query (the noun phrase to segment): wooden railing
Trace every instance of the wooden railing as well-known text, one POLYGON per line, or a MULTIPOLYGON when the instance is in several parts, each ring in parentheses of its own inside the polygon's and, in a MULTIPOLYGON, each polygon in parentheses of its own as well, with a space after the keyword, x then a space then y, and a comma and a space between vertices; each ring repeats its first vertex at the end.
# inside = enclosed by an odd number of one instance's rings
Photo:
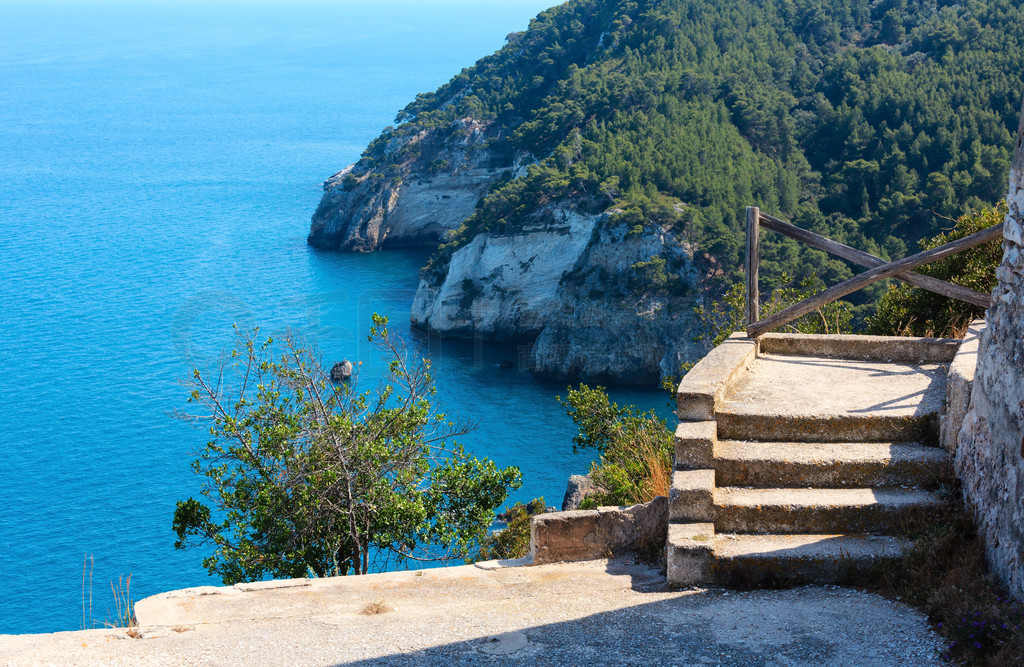
POLYGON ((990 305, 990 297, 977 291, 912 272, 914 268, 942 259, 1002 236, 1003 223, 945 245, 898 260, 890 262, 763 213, 756 207, 747 207, 747 220, 746 256, 748 336, 755 338, 873 283, 888 278, 895 278, 920 288, 987 309, 990 305), (759 269, 759 236, 761 227, 784 235, 869 269, 868 270, 761 320, 760 316, 758 275, 759 269))

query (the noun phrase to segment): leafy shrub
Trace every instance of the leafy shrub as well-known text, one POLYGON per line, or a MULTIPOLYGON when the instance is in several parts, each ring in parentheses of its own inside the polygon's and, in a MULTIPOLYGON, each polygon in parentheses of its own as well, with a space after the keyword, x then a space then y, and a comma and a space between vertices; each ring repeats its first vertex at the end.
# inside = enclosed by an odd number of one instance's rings
POLYGON ((573 450, 594 449, 599 453, 599 459, 591 465, 590 475, 598 490, 588 494, 581 505, 582 510, 608 505, 631 505, 648 502, 659 496, 668 496, 673 455, 672 436, 665 422, 652 411, 638 412, 634 406, 620 407, 610 400, 604 388, 581 384, 575 389, 569 389, 566 399, 558 398, 580 430, 573 440, 573 450))
MULTIPOLYGON (((702 325, 700 339, 715 347, 735 332, 744 330, 747 324, 746 309, 746 288, 744 283, 735 283, 720 300, 712 303, 709 307, 699 306, 696 311, 702 325)), ((843 301, 834 301, 777 329, 797 333, 817 333, 825 334, 850 333, 853 311, 850 303, 843 301)), ((766 296, 762 295, 759 313, 763 319, 825 289, 819 277, 811 277, 794 284, 784 272, 774 288, 770 288, 766 296)))
POLYGON ((472 559, 472 562, 499 559, 511 559, 522 558, 529 553, 531 536, 530 517, 547 512, 547 507, 543 497, 539 497, 526 504, 518 503, 509 509, 506 516, 506 527, 501 530, 492 532, 482 540, 476 557, 472 559))
MULTIPOLYGON (((955 336, 962 333, 971 320, 983 316, 985 309, 905 284, 900 283, 890 287, 880 301, 876 314, 868 319, 868 333, 882 335, 925 336, 955 336)), ((989 294, 996 285, 996 270, 1002 257, 1002 242, 998 239, 939 261, 918 268, 916 272, 989 294)), ((931 249, 986 229, 1003 221, 1007 212, 1006 202, 1000 202, 996 207, 981 209, 959 217, 950 231, 925 239, 921 243, 922 250, 931 249)))

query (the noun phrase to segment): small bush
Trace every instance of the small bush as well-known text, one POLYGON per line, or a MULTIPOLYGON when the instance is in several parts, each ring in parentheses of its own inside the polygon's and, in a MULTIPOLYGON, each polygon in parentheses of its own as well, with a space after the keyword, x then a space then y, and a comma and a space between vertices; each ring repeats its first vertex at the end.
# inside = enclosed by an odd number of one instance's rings
POLYGON ((525 557, 529 553, 531 536, 530 527, 530 517, 547 512, 547 507, 543 497, 532 500, 526 504, 517 504, 508 510, 506 517, 506 528, 491 533, 482 540, 478 554, 471 561, 475 562, 499 559, 513 559, 525 557))
MULTIPOLYGON (((702 325, 699 340, 714 348, 734 332, 744 330, 747 324, 746 309, 746 287, 744 283, 735 283, 720 300, 707 307, 697 307, 696 312, 702 325)), ((845 301, 834 301, 779 328, 782 332, 823 334, 851 333, 851 323, 853 319, 852 305, 845 301)), ((782 274, 774 286, 770 285, 768 291, 760 296, 760 315, 763 319, 784 309, 825 289, 825 285, 816 277, 806 279, 796 284, 786 274, 782 274)))
POLYGON ((631 505, 649 502, 658 496, 668 496, 672 466, 672 435, 664 421, 652 411, 640 412, 633 406, 620 407, 609 399, 603 387, 592 387, 582 384, 575 389, 570 389, 566 399, 557 398, 580 429, 573 441, 573 450, 593 448, 601 455, 591 466, 590 475, 597 488, 584 499, 580 509, 589 509, 606 505, 631 505))
POLYGON ((367 615, 380 615, 394 610, 389 607, 384 599, 379 599, 365 605, 361 610, 360 614, 367 615))
MULTIPOLYGON (((905 284, 899 283, 890 287, 880 301, 876 314, 867 320, 867 333, 881 335, 914 336, 946 336, 959 337, 973 319, 983 316, 984 309, 905 284)), ((919 267, 916 272, 989 294, 996 285, 996 270, 1002 257, 1002 242, 997 239, 937 262, 919 267)), ((1003 221, 1007 212, 1005 201, 993 208, 978 210, 960 217, 950 231, 921 241, 921 250, 928 250, 986 229, 1003 221)))
POLYGON ((431 163, 428 167, 429 172, 432 174, 437 174, 444 171, 450 169, 451 165, 449 161, 442 159, 437 159, 431 163))

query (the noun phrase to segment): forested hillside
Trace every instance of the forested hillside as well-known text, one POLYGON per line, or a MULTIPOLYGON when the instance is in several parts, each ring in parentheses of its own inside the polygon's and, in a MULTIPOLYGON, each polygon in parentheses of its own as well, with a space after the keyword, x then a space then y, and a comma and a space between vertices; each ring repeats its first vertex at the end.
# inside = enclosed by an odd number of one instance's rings
MULTIPOLYGON (((449 237, 432 263, 435 268, 482 230, 509 234, 545 202, 570 200, 591 211, 622 209, 631 225, 669 225, 699 248, 709 289, 716 292, 737 278, 743 247, 742 210, 751 204, 885 257, 902 255, 921 238, 951 224, 948 219, 980 203, 992 204, 1004 194, 1024 74, 1024 11, 1019 0, 574 0, 540 14, 525 32, 509 34, 507 46, 462 72, 434 93, 422 94, 398 115, 398 124, 370 145, 352 173, 383 179, 420 149, 412 141, 396 153, 384 150, 415 134, 470 117, 489 126, 487 147, 507 164, 530 164, 496 182, 471 217, 449 237)), ((764 244, 762 271, 769 281, 784 271, 797 280, 816 273, 829 282, 850 275, 848 266, 792 242, 769 237, 764 244)))

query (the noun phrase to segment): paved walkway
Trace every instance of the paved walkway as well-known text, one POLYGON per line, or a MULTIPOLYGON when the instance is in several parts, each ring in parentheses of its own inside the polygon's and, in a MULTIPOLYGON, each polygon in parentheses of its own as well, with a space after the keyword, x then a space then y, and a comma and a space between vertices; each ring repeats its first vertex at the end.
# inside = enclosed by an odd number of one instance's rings
POLYGON ((208 587, 161 594, 137 603, 142 638, 129 638, 124 630, 97 630, 37 635, 0 636, 0 664, 309 665, 620 665, 899 665, 903 667, 940 664, 941 641, 918 612, 897 602, 845 588, 819 587, 742 593, 719 590, 668 591, 661 572, 625 559, 486 570, 475 566, 310 581, 270 582, 227 588, 208 587))
POLYGON ((881 417, 902 417, 940 411, 945 395, 947 364, 917 364, 851 360, 809 356, 771 355, 765 354, 758 358, 748 372, 740 377, 730 391, 723 406, 726 411, 787 416, 813 416, 817 418, 847 415, 873 415, 881 417))

